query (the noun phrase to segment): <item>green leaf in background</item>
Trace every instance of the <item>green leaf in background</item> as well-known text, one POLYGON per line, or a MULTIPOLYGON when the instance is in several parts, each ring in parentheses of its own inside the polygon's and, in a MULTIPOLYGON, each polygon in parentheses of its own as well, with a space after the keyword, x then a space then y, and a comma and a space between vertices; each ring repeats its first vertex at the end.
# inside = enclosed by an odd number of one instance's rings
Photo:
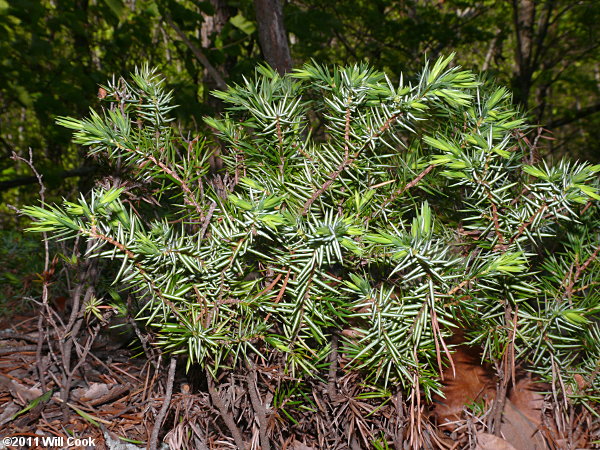
POLYGON ((109 7, 111 11, 118 20, 121 21, 125 20, 129 12, 128 7, 124 4, 123 0, 103 0, 108 7, 109 7))
POLYGON ((249 35, 253 34, 256 30, 256 24, 248 19, 246 19, 239 10, 237 15, 230 18, 230 23, 234 26, 242 31, 246 34, 249 35))

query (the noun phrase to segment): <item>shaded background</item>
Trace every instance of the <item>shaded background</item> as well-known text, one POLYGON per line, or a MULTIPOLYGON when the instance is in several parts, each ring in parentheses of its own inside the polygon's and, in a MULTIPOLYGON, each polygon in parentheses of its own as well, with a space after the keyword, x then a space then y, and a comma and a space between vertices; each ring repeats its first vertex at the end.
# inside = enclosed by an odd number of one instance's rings
POLYGON ((402 72, 410 76, 426 59, 456 51, 456 63, 482 72, 513 90, 515 101, 529 114, 530 122, 545 127, 541 151, 542 157, 600 160, 600 52, 599 45, 600 1, 538 0, 494 0, 472 1, 448 0, 285 0, 205 0, 0 0, 0 224, 6 229, 17 226, 19 221, 6 204, 35 203, 38 188, 27 165, 10 160, 12 152, 24 155, 31 147, 35 162, 49 188, 48 197, 71 196, 89 188, 95 168, 70 141, 70 132, 55 125, 56 117, 66 115, 81 117, 98 104, 98 86, 114 75, 126 75, 145 61, 159 68, 174 91, 178 124, 187 133, 203 134, 201 116, 218 112, 221 106, 208 92, 251 74, 256 63, 266 60, 283 73, 313 58, 319 62, 345 64, 366 61, 388 73, 393 80, 402 72))

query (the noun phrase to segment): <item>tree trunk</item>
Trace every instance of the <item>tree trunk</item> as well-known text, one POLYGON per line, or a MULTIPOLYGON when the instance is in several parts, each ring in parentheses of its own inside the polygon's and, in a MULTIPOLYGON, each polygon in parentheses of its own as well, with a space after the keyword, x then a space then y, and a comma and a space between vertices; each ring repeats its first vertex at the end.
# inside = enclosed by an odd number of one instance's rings
MULTIPOLYGON (((228 4, 228 0, 209 0, 214 10, 213 15, 202 14, 204 20, 200 31, 202 47, 208 49, 215 46, 216 38, 221 34, 224 27, 237 10, 228 4)), ((207 93, 216 89, 223 89, 224 87, 219 85, 208 73, 205 73, 204 81, 207 91, 205 98, 205 102, 212 107, 215 112, 222 110, 223 104, 220 100, 207 93)), ((236 58, 230 55, 220 64, 216 66, 217 70, 226 81, 228 79, 230 70, 236 63, 236 58)))
POLYGON ((515 100, 527 110, 531 87, 533 70, 532 65, 532 58, 534 42, 534 23, 536 11, 534 0, 513 0, 513 15, 515 34, 517 42, 515 48, 515 60, 516 64, 513 84, 515 100))
POLYGON ((267 63, 281 74, 291 71, 292 62, 287 37, 283 21, 283 9, 280 0, 254 0, 255 10, 258 28, 259 41, 263 56, 267 63))

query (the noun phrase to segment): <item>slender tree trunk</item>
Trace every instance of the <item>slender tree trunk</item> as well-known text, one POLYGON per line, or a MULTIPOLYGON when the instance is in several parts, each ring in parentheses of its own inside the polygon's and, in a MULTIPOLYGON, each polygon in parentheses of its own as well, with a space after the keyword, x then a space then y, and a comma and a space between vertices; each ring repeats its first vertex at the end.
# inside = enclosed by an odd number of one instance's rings
POLYGON ((281 74, 291 71, 292 63, 286 32, 283 20, 283 8, 280 0, 254 0, 255 11, 258 27, 259 42, 265 61, 281 74))
POLYGON ((516 66, 513 81, 515 100, 527 109, 529 98, 531 88, 533 71, 532 60, 534 41, 535 2, 532 0, 513 0, 513 15, 515 34, 517 42, 515 48, 515 60, 516 66))
MULTIPOLYGON (((202 47, 208 49, 215 46, 216 37, 221 34, 224 27, 235 13, 236 9, 231 7, 228 3, 228 0, 209 0, 214 10, 214 15, 209 15, 203 14, 204 20, 200 31, 201 37, 202 47)), ((230 70, 236 62, 235 57, 228 57, 220 64, 215 67, 226 81, 230 70)), ((222 102, 215 97, 207 94, 204 100, 216 111, 222 110, 222 102)), ((224 88, 215 83, 214 79, 206 73, 204 78, 204 82, 209 91, 224 88)))

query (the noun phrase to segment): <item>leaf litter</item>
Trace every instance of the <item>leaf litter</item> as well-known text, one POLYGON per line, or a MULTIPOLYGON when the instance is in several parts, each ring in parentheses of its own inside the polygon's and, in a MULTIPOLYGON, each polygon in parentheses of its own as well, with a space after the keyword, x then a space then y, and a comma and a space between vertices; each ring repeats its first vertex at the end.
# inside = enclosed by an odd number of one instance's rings
MULTIPOLYGON (((452 354, 456 373, 449 366, 444 373, 443 397, 436 397, 431 405, 419 404, 395 395, 387 402, 376 399, 362 382, 359 372, 349 372, 335 380, 335 398, 329 398, 331 386, 317 380, 308 383, 310 390, 300 394, 301 403, 291 396, 287 404, 278 404, 274 396, 284 383, 293 384, 294 380, 282 373, 276 364, 257 366, 258 393, 267 412, 269 437, 279 448, 291 450, 385 448, 495 449, 536 450, 566 448, 592 448, 600 430, 599 420, 587 412, 570 408, 571 416, 558 425, 554 419, 548 387, 536 382, 533 376, 521 369, 504 402, 502 425, 496 433, 491 433, 485 421, 496 396, 497 376, 490 366, 482 363, 478 350, 463 344, 455 347, 452 354)), ((4 435, 67 436, 89 437, 96 440, 96 448, 121 449, 145 448, 165 395, 166 370, 161 374, 126 349, 115 350, 110 341, 96 346, 85 367, 78 372, 67 408, 68 420, 64 419, 64 405, 57 392, 45 399, 37 381, 35 354, 28 346, 37 331, 35 323, 30 317, 19 317, 3 336, 18 336, 22 338, 0 337, 0 425, 4 435), (106 358, 107 347, 111 356, 106 358)), ((233 449, 237 447, 206 389, 204 377, 187 376, 182 372, 177 375, 174 391, 160 436, 163 445, 176 449, 233 449)), ((259 431, 254 422, 254 411, 242 373, 232 373, 219 381, 218 393, 243 433, 246 448, 260 449, 259 431)), ((60 379, 54 374, 54 384, 60 379)))

